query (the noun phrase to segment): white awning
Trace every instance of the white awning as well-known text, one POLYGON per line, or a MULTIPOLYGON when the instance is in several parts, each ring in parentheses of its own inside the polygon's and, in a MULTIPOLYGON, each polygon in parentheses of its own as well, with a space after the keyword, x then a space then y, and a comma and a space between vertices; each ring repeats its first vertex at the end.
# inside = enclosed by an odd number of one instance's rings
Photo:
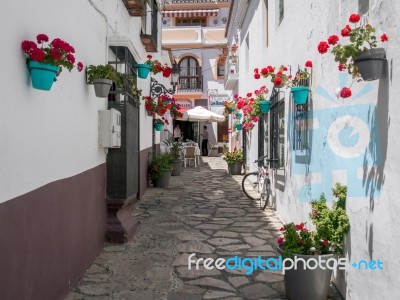
POLYGON ((219 12, 219 9, 203 9, 201 10, 171 10, 163 11, 163 17, 200 17, 213 16, 217 16, 219 12))

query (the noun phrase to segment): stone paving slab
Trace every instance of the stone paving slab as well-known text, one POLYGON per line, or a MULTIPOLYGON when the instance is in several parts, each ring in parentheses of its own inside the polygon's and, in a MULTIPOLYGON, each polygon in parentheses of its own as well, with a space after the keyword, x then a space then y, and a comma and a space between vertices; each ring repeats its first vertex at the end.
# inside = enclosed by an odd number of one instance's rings
MULTIPOLYGON (((138 208, 133 213, 140 221, 140 228, 131 241, 124 245, 106 244, 103 250, 81 280, 71 290, 66 300, 92 299, 99 300, 153 300, 190 300, 213 299, 236 300, 259 299, 286 299, 282 274, 278 271, 257 270, 248 275, 248 270, 222 270, 206 268, 204 263, 212 259, 237 257, 276 257, 276 237, 280 235, 282 224, 279 214, 272 210, 260 211, 257 203, 247 198, 241 190, 241 176, 228 176, 226 163, 220 157, 202 157, 200 170, 191 167, 184 169, 181 176, 172 177, 169 188, 148 188, 138 208), (193 253, 197 254, 192 258, 191 269, 188 269, 188 258, 193 253), (197 261, 200 269, 195 269, 197 261)), ((331 287, 328 299, 337 300, 341 299, 335 289, 331 287)))

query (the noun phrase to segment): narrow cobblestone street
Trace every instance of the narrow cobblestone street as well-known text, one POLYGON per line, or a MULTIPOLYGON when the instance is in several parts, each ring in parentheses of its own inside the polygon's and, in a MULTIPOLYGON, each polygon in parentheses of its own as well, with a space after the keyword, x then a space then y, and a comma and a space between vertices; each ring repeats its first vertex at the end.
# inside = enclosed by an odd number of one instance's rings
MULTIPOLYGON (((282 223, 277 213, 271 210, 260 211, 257 204, 248 199, 243 193, 240 185, 242 176, 228 176, 226 163, 220 158, 205 157, 199 171, 192 167, 184 169, 181 176, 171 178, 171 183, 169 189, 149 188, 136 211, 141 223, 139 230, 133 239, 125 245, 107 245, 76 287, 72 289, 67 299, 142 299, 194 300, 201 299, 286 299, 284 292, 283 277, 280 271, 257 271, 247 276, 244 271, 193 269, 188 271, 188 255, 195 252, 197 257, 225 258, 237 255, 241 257, 276 257, 275 245, 282 223)), ((329 299, 341 299, 332 286, 329 299)))

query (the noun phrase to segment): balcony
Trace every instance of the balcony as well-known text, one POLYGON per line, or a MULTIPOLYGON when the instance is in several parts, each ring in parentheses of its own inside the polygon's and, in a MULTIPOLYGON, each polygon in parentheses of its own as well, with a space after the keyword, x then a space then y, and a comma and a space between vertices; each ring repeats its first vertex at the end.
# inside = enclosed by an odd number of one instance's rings
POLYGON ((145 15, 146 13, 146 6, 144 0, 123 0, 123 2, 130 16, 140 17, 145 15))
POLYGON ((239 73, 238 64, 237 62, 235 63, 230 60, 227 60, 226 66, 225 69, 226 71, 224 85, 226 90, 233 90, 237 83, 238 83, 239 77, 239 73))
POLYGON ((191 46, 205 47, 208 46, 214 46, 226 43, 226 39, 224 35, 226 29, 222 28, 207 27, 195 26, 178 26, 180 27, 166 28, 162 29, 162 43, 163 47, 170 48, 175 48, 191 46))

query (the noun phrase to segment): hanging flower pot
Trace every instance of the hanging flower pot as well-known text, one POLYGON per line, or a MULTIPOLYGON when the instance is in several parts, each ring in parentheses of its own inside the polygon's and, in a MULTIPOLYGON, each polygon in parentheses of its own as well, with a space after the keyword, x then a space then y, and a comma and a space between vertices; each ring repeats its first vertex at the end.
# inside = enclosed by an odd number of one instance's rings
POLYGON ((262 113, 268 113, 268 112, 270 109, 272 102, 270 101, 264 100, 260 100, 259 102, 259 106, 262 113))
POLYGON ((238 123, 240 124, 236 124, 236 130, 241 131, 242 129, 242 124, 238 123))
POLYGON ((294 103, 297 105, 303 105, 307 103, 309 88, 305 86, 300 86, 296 87, 292 87, 291 92, 293 96, 294 103))
POLYGON ((143 78, 141 79, 146 79, 148 76, 150 72, 151 66, 147 64, 137 64, 136 66, 138 69, 138 77, 143 78))
POLYGON ((30 60, 28 66, 30 73, 32 81, 32 86, 37 89, 42 90, 49 91, 51 88, 54 81, 56 81, 56 76, 59 71, 59 67, 49 64, 44 64, 36 61, 30 60))
POLYGON ((239 119, 241 119, 242 118, 242 114, 240 113, 236 113, 235 116, 239 119))
POLYGON ((93 82, 96 97, 104 98, 108 96, 110 89, 112 85, 112 80, 108 79, 94 79, 93 82))
POLYGON ((386 60, 386 53, 384 48, 375 48, 360 52, 360 56, 354 59, 354 63, 362 77, 364 81, 369 81, 376 80, 381 78, 383 74, 386 60))
POLYGON ((162 124, 156 123, 158 124, 154 124, 154 127, 156 131, 161 131, 163 127, 163 124, 162 124))

